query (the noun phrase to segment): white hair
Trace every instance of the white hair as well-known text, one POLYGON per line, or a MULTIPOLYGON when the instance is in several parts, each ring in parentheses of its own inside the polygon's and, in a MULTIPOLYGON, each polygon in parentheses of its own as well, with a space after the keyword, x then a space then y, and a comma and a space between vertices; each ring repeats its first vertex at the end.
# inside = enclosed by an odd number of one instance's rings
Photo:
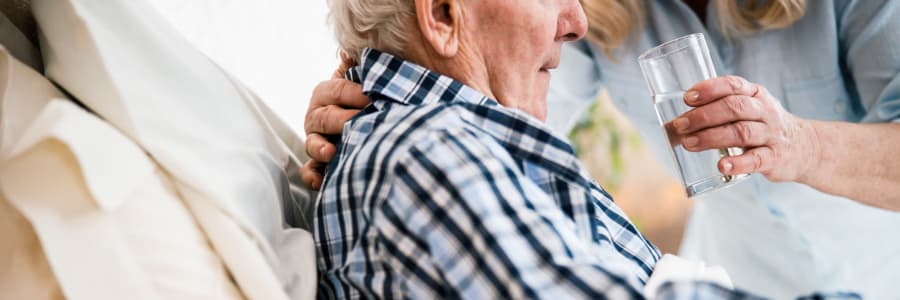
POLYGON ((368 47, 377 49, 384 52, 402 56, 402 50, 409 40, 408 32, 415 29, 410 27, 415 16, 415 5, 413 0, 328 0, 330 12, 328 21, 333 25, 336 38, 339 45, 354 61, 358 60, 361 50, 368 47))

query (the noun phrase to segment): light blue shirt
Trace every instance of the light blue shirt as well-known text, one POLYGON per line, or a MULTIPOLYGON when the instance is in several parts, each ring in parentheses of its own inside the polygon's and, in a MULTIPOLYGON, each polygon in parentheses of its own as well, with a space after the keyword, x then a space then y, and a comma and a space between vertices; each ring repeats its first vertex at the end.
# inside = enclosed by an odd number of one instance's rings
MULTIPOLYGON (((699 31, 706 35, 714 62, 720 75, 735 74, 766 86, 788 111, 802 118, 868 123, 900 122, 900 1, 857 1, 823 0, 808 1, 806 16, 788 28, 763 32, 729 40, 722 35, 714 1, 710 1, 705 27, 688 6, 677 0, 649 1, 647 21, 640 35, 617 51, 612 59, 586 40, 564 46, 561 65, 554 73, 548 97, 548 124, 562 134, 573 127, 572 115, 582 112, 592 103, 602 88, 607 88, 618 109, 627 115, 661 161, 674 171, 671 154, 655 113, 648 89, 641 75, 637 61, 639 54, 661 43, 699 31)), ((736 186, 698 197, 682 244, 681 255, 724 266, 739 287, 776 298, 786 298, 814 291, 851 290, 873 299, 897 298, 895 285, 900 279, 900 215, 864 206, 843 198, 831 196, 797 183, 771 183, 758 174, 736 186)))

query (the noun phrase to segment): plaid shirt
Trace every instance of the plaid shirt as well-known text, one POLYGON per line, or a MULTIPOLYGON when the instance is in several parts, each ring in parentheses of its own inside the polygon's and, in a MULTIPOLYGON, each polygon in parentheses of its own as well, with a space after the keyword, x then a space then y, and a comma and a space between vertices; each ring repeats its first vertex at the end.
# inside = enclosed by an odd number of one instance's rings
MULTIPOLYGON (((365 49, 359 66, 348 71, 348 78, 362 83, 363 90, 374 102, 345 126, 337 157, 329 167, 316 209, 315 234, 320 274, 319 293, 320 298, 518 299, 527 298, 601 298, 624 299, 643 298, 640 292, 661 255, 655 246, 643 237, 606 192, 585 172, 568 143, 551 133, 541 122, 519 111, 508 109, 457 81, 377 50, 365 49)), ((666 298, 751 298, 743 293, 726 290, 711 284, 669 284, 659 293, 666 298)))

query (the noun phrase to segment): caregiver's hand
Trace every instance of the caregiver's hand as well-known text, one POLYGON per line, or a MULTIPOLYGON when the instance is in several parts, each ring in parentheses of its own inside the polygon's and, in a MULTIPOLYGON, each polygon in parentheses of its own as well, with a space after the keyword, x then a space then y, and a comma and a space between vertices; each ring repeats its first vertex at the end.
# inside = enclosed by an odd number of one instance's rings
POLYGON ((818 149, 816 134, 807 121, 794 116, 784 110, 778 101, 768 91, 765 87, 735 76, 724 76, 700 82, 686 92, 684 98, 686 104, 695 108, 674 120, 672 125, 681 138, 682 144, 688 151, 699 151, 718 148, 733 147, 745 148, 744 155, 723 158, 718 164, 719 171, 727 175, 753 173, 761 173, 771 181, 802 181, 802 177, 816 164, 818 149))
POLYGON ((340 67, 335 71, 330 80, 320 82, 314 90, 305 119, 305 129, 307 136, 305 143, 305 150, 311 159, 305 163, 300 172, 304 184, 315 190, 320 190, 324 175, 324 168, 333 158, 336 153, 336 146, 327 138, 331 137, 340 136, 345 122, 358 113, 360 109, 370 102, 367 96, 363 95, 361 86, 354 82, 343 79, 343 73, 354 64, 342 54, 342 62, 340 67))

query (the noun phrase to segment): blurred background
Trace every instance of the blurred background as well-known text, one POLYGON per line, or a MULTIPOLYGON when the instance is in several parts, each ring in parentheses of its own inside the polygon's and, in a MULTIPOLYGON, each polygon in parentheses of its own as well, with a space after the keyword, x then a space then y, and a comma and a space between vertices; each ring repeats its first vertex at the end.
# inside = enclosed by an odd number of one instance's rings
MULTIPOLYGON (((325 1, 267 0, 153 0, 156 7, 197 47, 252 88, 295 130, 302 133, 304 117, 309 98, 316 83, 328 78, 338 64, 336 45, 326 21, 327 9, 325 1)), ((577 127, 569 136, 583 161, 600 184, 606 188, 628 215, 663 252, 673 253, 677 252, 692 203, 687 199, 681 186, 648 151, 639 135, 603 94, 587 115, 581 117, 577 127)))
POLYGON ((308 100, 316 83, 329 77, 338 64, 336 44, 326 23, 327 11, 326 1, 264 0, 150 0, 160 12, 198 48, 249 86, 263 99, 293 128, 299 132, 303 132, 303 122, 308 100))
POLYGON ((602 92, 598 100, 579 121, 569 136, 581 160, 592 175, 614 198, 615 202, 620 206, 645 235, 665 253, 677 254, 693 201, 688 199, 683 187, 675 175, 666 170, 663 164, 650 152, 639 134, 624 115, 617 110, 606 92, 602 92))

